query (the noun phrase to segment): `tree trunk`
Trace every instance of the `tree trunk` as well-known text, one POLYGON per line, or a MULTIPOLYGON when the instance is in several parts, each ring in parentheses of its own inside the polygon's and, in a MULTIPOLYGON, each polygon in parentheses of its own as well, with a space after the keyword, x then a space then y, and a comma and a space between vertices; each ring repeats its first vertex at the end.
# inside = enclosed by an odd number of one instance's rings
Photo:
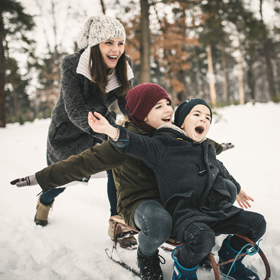
POLYGON ((227 105, 231 104, 230 103, 228 91, 228 77, 226 69, 226 59, 224 45, 222 48, 222 60, 223 76, 223 88, 225 100, 227 105))
POLYGON ((266 65, 266 69, 268 84, 270 97, 272 101, 276 101, 277 100, 277 96, 276 83, 275 83, 273 67, 271 56, 273 53, 273 49, 270 41, 265 34, 263 41, 263 54, 265 59, 266 65))
POLYGON ((263 20, 263 0, 260 0, 259 7, 259 9, 261 20, 263 20))
POLYGON ((105 5, 103 0, 100 0, 101 8, 102 8, 102 12, 105 16, 106 12, 105 5))
POLYGON ((238 72, 239 88, 239 93, 240 105, 244 105, 245 104, 244 97, 244 93, 243 78, 242 61, 242 55, 241 53, 240 42, 238 46, 239 55, 237 59, 238 67, 238 72))
POLYGON ((149 83, 151 80, 150 58, 150 39, 149 18, 149 5, 148 0, 141 0, 141 17, 140 22, 141 36, 140 57, 141 62, 140 67, 140 83, 149 83))
POLYGON ((5 60, 4 47, 5 33, 3 19, 3 11, 0 7, 0 127, 3 127, 3 129, 6 125, 6 116, 5 97, 5 60))
POLYGON ((256 97, 255 85, 255 81, 253 69, 253 63, 251 58, 251 54, 247 52, 247 55, 246 55, 248 58, 246 60, 248 70, 247 71, 247 83, 249 90, 248 94, 249 93, 251 98, 253 102, 254 103, 255 103, 256 97))
POLYGON ((216 107, 217 103, 216 97, 215 82, 215 78, 213 69, 212 56, 211 51, 211 47, 209 44, 207 47, 207 51, 208 69, 209 80, 210 96, 210 100, 212 104, 213 107, 216 107))

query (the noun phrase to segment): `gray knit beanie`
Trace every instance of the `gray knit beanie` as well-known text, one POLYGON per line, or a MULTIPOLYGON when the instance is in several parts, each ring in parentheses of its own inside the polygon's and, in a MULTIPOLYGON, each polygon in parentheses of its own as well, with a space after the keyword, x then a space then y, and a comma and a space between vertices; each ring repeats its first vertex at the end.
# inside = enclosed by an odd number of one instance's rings
POLYGON ((112 38, 121 38, 125 41, 126 37, 125 30, 122 24, 117 19, 103 15, 99 16, 91 16, 87 21, 82 31, 78 33, 77 39, 78 47, 79 49, 86 48, 87 46, 91 47, 96 45, 102 42, 112 38))

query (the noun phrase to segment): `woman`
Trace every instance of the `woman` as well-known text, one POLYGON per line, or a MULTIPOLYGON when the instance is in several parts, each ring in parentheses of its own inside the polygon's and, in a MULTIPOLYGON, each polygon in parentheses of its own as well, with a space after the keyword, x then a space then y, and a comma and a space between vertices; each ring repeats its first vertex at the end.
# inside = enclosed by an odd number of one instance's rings
MULTIPOLYGON (((125 54, 124 48, 126 36, 124 26, 117 20, 107 16, 92 16, 87 21, 83 29, 79 34, 77 40, 79 51, 64 58, 61 65, 62 75, 60 97, 52 112, 52 116, 48 134, 47 145, 47 161, 48 165, 67 158, 72 155, 78 154, 88 148, 98 144, 107 138, 104 135, 92 132, 87 122, 87 116, 89 111, 96 110, 106 118, 111 124, 115 124, 115 113, 109 111, 109 107, 113 102, 117 100, 119 108, 125 116, 128 112, 126 109, 126 95, 128 91, 132 86, 133 73, 130 66, 131 61, 125 54)), ((60 193, 64 191, 64 187, 47 192, 43 192, 38 199, 36 216, 34 220, 37 225, 46 226, 48 223, 48 217, 49 211, 53 204, 54 200, 60 193)), ((116 192, 111 170, 108 170, 108 194, 111 206, 111 216, 116 215, 116 192)), ((128 239, 124 239, 120 242, 127 243, 128 239)), ((81 180, 87 182, 90 177, 81 180)), ((133 246, 137 242, 132 238, 133 246)))

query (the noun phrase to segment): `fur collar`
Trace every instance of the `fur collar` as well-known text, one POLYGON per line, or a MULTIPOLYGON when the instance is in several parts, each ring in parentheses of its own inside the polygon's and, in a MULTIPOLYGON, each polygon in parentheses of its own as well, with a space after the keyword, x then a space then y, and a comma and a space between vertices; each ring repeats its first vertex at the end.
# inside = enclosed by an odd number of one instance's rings
MULTIPOLYGON (((164 128, 167 128, 172 129, 180 133, 189 138, 187 134, 186 134, 184 130, 183 130, 177 126, 173 124, 167 123, 168 124, 163 124, 158 127, 157 130, 164 128)), ((207 139, 205 138, 200 142, 198 143, 201 143, 207 139)))

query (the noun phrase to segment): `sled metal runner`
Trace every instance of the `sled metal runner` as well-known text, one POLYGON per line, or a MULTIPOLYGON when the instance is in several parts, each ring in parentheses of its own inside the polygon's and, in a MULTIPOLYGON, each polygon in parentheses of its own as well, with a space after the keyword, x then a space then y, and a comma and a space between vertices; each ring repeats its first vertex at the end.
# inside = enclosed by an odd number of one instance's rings
POLYGON ((116 260, 112 255, 113 254, 113 250, 117 248, 115 247, 114 246, 110 255, 109 253, 109 249, 105 249, 105 251, 108 257, 114 262, 118 264, 124 268, 131 272, 135 275, 141 278, 140 273, 133 268, 131 267, 127 264, 121 261, 116 260))
MULTIPOLYGON (((131 267, 124 263, 120 261, 115 260, 112 256, 112 254, 116 247, 118 240, 120 229, 124 225, 132 234, 136 234, 139 232, 125 224, 124 220, 120 219, 116 217, 110 217, 118 223, 115 228, 114 237, 114 242, 111 255, 108 254, 108 250, 109 249, 105 250, 108 257, 112 260, 125 268, 130 271, 134 274, 140 277, 139 273, 131 267)), ((266 273, 264 280, 270 280, 271 274, 270 266, 268 261, 265 255, 259 246, 253 241, 246 237, 241 235, 235 234, 246 241, 247 243, 251 244, 258 253, 262 260, 263 261, 266 273)), ((231 263, 235 260, 234 259, 221 263, 216 263, 213 255, 211 252, 206 256, 210 262, 213 269, 215 280, 220 280, 219 267, 226 264, 231 263)), ((176 241, 175 239, 170 238, 160 247, 166 251, 172 252, 174 248, 183 245, 184 243, 176 241), (165 245, 165 243, 173 247, 173 249, 165 245)), ((244 253, 238 256, 238 259, 248 254, 244 253)))

